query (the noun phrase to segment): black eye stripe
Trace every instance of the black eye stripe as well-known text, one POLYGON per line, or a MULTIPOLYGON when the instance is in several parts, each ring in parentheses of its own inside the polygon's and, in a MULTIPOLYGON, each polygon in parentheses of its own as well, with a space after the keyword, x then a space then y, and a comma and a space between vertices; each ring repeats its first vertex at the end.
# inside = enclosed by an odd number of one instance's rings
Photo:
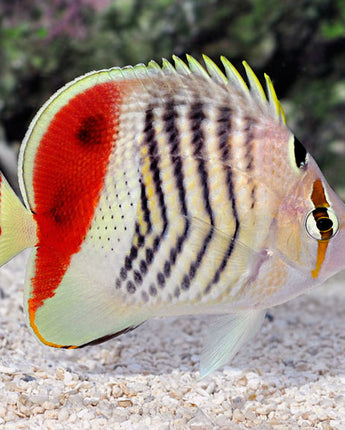
POLYGON ((321 208, 316 208, 313 212, 314 219, 315 219, 316 226, 321 235, 322 240, 327 240, 331 238, 333 234, 333 222, 330 218, 326 207, 319 207, 321 208))
POLYGON ((305 167, 307 163, 306 160, 307 152, 305 148, 301 142, 295 137, 294 138, 294 149, 295 161, 298 168, 303 168, 305 167))
POLYGON ((306 219, 305 225, 308 235, 314 239, 325 242, 330 240, 337 232, 339 228, 339 222, 337 217, 334 211, 329 207, 318 207, 308 213, 306 219))

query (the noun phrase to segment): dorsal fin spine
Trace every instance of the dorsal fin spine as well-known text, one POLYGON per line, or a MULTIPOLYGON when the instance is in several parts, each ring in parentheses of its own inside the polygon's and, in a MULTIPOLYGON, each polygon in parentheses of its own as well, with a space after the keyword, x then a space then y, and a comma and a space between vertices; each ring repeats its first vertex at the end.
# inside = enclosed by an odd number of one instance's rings
POLYGON ((228 80, 224 74, 218 67, 209 57, 204 54, 203 53, 203 58, 208 72, 213 79, 218 82, 222 84, 228 84, 228 80))
POLYGON ((272 108, 275 112, 276 117, 283 121, 284 124, 286 124, 286 119, 285 114, 276 94, 273 84, 270 78, 267 74, 264 74, 265 79, 266 81, 266 85, 268 96, 269 103, 272 108))
POLYGON ((143 64, 144 63, 139 63, 133 67, 133 70, 134 74, 138 80, 144 79, 148 77, 149 75, 148 67, 143 64))
POLYGON ((161 68, 157 62, 153 60, 150 60, 149 64, 148 62, 148 67, 150 71, 161 72, 161 68))
POLYGON ((182 74, 185 75, 189 75, 191 72, 187 65, 181 59, 175 55, 172 56, 172 57, 174 61, 176 70, 177 72, 182 74))
POLYGON ((208 79, 210 78, 210 76, 206 71, 205 69, 195 58, 188 54, 186 54, 187 59, 189 67, 192 73, 194 73, 208 79))
POLYGON ((255 74, 251 68, 246 61, 243 61, 243 65, 250 85, 250 90, 252 94, 256 97, 258 101, 265 104, 267 103, 267 99, 264 91, 260 82, 255 74))
POLYGON ((162 61, 162 67, 163 71, 169 71, 167 72, 172 73, 176 74, 176 69, 174 67, 167 59, 163 58, 162 61))

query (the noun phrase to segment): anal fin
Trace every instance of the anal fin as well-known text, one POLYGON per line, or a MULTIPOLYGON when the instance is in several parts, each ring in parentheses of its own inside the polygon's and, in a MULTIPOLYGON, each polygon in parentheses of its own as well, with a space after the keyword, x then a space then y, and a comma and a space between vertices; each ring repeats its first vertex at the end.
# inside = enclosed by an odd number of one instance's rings
MULTIPOLYGON (((34 285, 35 276, 37 272, 37 250, 34 250, 31 256, 26 277, 25 294, 25 309, 27 321, 33 332, 39 340, 49 346, 63 348, 74 348, 102 342, 136 327, 152 316, 145 308, 128 303, 120 297, 115 294, 116 290, 112 282, 106 283, 98 273, 91 274, 96 270, 93 265, 91 270, 87 271, 83 257, 78 254, 74 256, 62 279, 55 285, 51 295, 42 299, 36 307, 35 297, 41 298, 42 294, 41 284, 34 285)), ((46 288, 52 278, 47 268, 45 275, 46 282, 42 284, 46 288)))
POLYGON ((218 368, 228 363, 238 351, 257 331, 261 327, 265 314, 265 310, 250 310, 239 313, 222 315, 216 318, 209 328, 208 334, 206 338, 206 342, 201 356, 200 365, 200 377, 203 378, 218 368))
POLYGON ((100 344, 122 335, 130 332, 134 330, 143 323, 139 323, 141 324, 130 326, 115 333, 104 336, 79 346, 78 348, 83 348, 87 346, 99 345, 100 344))

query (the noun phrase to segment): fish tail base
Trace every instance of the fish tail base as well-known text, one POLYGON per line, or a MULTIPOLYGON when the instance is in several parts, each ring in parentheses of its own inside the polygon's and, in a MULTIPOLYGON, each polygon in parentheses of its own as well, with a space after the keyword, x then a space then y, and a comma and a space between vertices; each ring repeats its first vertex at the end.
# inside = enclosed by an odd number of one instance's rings
POLYGON ((26 209, 1 172, 0 173, 0 267, 24 249, 36 245, 36 224, 30 211, 26 209))

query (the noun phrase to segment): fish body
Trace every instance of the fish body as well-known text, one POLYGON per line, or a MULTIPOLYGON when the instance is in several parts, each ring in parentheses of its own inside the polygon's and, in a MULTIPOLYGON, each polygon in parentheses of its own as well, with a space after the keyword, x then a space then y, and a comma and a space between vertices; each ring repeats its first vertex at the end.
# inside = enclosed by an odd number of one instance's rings
POLYGON ((345 205, 330 187, 313 159, 286 125, 284 114, 270 79, 266 76, 267 96, 250 67, 244 62, 249 87, 229 62, 222 57, 226 75, 208 58, 204 56, 206 69, 190 56, 187 65, 175 56, 175 67, 164 59, 162 68, 155 63, 92 72, 68 84, 51 97, 34 118, 21 147, 18 170, 24 208, 1 174, 0 196, 0 260, 2 264, 26 247, 33 247, 25 283, 25 308, 28 325, 43 343, 57 347, 78 347, 128 330, 155 316, 217 313, 201 361, 201 374, 205 375, 227 362, 247 339, 260 327, 266 309, 284 302, 314 287, 344 268, 345 223, 345 205))

